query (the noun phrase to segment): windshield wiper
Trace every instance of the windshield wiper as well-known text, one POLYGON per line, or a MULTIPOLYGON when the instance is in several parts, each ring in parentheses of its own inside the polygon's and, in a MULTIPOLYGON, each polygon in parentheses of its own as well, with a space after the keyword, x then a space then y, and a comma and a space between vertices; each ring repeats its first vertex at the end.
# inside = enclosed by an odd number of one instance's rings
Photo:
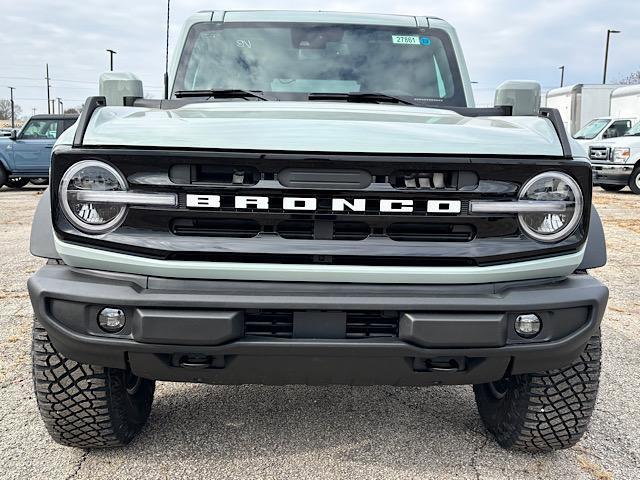
POLYGON ((316 100, 337 101, 344 101, 358 103, 393 103, 416 106, 423 106, 418 103, 413 102, 401 97, 381 93, 371 92, 353 92, 351 93, 310 93, 308 96, 308 100, 312 101, 316 100))
POLYGON ((271 99, 263 95, 261 91, 254 91, 238 89, 204 89, 202 90, 180 90, 175 92, 174 94, 177 98, 198 97, 204 97, 217 99, 228 98, 255 98, 264 101, 269 101, 271 99))

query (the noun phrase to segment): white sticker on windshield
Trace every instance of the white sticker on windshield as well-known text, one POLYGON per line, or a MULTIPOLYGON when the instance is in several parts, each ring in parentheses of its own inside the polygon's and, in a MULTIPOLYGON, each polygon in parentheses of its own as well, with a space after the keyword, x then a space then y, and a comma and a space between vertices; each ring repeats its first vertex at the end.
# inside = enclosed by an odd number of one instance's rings
POLYGON ((420 38, 421 37, 417 36, 392 35, 392 42, 395 44, 416 45, 420 45, 420 38))
POLYGON ((409 45, 420 45, 427 46, 431 44, 431 41, 429 37, 412 36, 402 35, 392 35, 392 43, 396 44, 409 45))

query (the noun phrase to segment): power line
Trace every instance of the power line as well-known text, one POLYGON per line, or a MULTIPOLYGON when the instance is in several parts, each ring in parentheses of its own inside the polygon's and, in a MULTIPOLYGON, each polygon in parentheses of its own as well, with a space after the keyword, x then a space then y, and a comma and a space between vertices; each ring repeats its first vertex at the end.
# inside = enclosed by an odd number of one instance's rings
MULTIPOLYGON (((74 80, 62 79, 58 78, 50 77, 50 80, 56 82, 64 82, 84 84, 95 85, 99 85, 99 82, 82 81, 74 80)), ((40 78, 34 77, 22 77, 4 76, 0 76, 0 79, 19 80, 41 80, 40 78)), ((160 89, 164 88, 163 86, 153 85, 145 85, 145 88, 160 89)), ((70 88, 69 86, 64 88, 70 88)))

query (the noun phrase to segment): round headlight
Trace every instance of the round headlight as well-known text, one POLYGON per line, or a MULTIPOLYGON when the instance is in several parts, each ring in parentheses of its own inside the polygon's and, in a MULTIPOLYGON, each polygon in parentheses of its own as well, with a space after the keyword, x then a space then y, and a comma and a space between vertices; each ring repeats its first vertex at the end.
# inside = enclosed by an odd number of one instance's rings
POLYGON ((82 199, 82 192, 93 192, 126 191, 127 187, 126 181, 116 169, 105 163, 93 160, 85 160, 71 166, 65 173, 60 184, 59 195, 64 214, 71 223, 79 229, 89 233, 103 233, 116 227, 123 219, 126 213, 126 204, 106 203, 95 201, 87 201, 82 199))
POLYGON ((583 196, 580 188, 576 181, 568 175, 560 172, 545 172, 534 177, 524 184, 520 191, 519 199, 528 201, 562 202, 566 205, 563 212, 531 212, 519 214, 519 222, 523 231, 533 239, 543 242, 555 242, 561 240, 571 234, 579 223, 582 215, 583 203, 583 196))

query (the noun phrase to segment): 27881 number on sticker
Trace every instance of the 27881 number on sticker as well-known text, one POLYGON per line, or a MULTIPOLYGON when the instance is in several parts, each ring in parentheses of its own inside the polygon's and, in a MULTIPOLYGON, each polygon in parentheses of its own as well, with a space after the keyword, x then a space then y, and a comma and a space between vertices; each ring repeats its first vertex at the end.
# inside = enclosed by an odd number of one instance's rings
POLYGON ((418 36, 408 36, 396 35, 392 35, 392 42, 395 44, 418 45, 420 45, 420 37, 418 36))
POLYGON ((396 35, 392 35, 392 41, 394 44, 409 45, 418 45, 427 46, 431 45, 431 38, 424 36, 418 36, 396 35))

